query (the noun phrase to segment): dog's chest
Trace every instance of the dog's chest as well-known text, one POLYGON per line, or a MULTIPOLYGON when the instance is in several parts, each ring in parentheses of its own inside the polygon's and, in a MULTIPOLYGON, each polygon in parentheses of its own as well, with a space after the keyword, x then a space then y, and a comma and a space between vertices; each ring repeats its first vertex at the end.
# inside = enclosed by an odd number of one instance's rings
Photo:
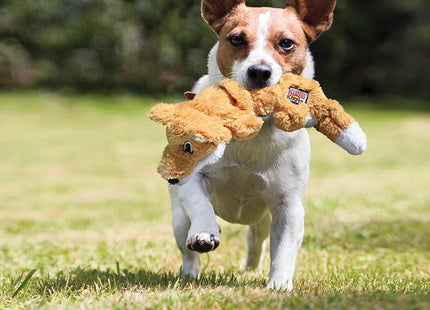
POLYGON ((288 143, 285 143, 285 134, 282 132, 282 137, 278 137, 279 131, 275 128, 272 120, 266 120, 262 130, 258 136, 250 140, 240 142, 234 141, 228 145, 222 159, 217 163, 205 169, 204 174, 206 178, 208 186, 208 191, 216 214, 226 220, 230 222, 245 224, 252 224, 258 222, 264 215, 267 211, 267 206, 270 202, 270 197, 273 197, 273 192, 277 190, 272 181, 272 171, 278 170, 278 158, 284 152, 280 149, 287 147, 288 143), (276 146, 272 145, 274 142, 276 146))

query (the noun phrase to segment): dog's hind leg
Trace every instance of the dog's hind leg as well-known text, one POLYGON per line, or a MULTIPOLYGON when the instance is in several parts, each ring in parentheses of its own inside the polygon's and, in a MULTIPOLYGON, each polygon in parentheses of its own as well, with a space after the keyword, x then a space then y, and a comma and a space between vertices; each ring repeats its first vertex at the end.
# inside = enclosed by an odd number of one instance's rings
POLYGON ((171 197, 172 215, 173 228, 176 241, 178 247, 182 255, 183 264, 182 265, 181 276, 189 276, 194 278, 198 277, 199 273, 199 267, 198 254, 195 252, 188 249, 186 245, 187 243, 187 238, 191 223, 189 219, 179 204, 178 197, 178 186, 169 186, 170 196, 171 197))
POLYGON ((266 246, 267 240, 266 240, 270 233, 271 214, 268 211, 261 220, 257 223, 250 226, 247 233, 248 250, 248 254, 246 266, 246 269, 252 269, 261 268, 262 263, 266 246))

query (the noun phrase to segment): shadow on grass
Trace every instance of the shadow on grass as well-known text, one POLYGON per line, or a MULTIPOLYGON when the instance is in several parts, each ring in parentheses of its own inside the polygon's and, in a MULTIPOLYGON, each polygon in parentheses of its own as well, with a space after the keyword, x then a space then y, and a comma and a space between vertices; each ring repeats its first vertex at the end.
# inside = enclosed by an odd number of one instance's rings
POLYGON ((95 292, 106 292, 111 293, 126 290, 146 290, 157 289, 161 290, 174 289, 178 290, 200 287, 217 287, 221 286, 234 288, 243 287, 264 287, 268 284, 265 279, 251 278, 241 276, 238 278, 232 274, 221 274, 214 272, 201 275, 199 279, 182 279, 180 275, 169 272, 156 272, 148 270, 141 270, 133 272, 127 270, 115 271, 109 269, 105 271, 97 269, 89 269, 77 268, 68 273, 60 272, 53 277, 35 279, 39 293, 50 295, 50 293, 56 294, 60 293, 68 295, 78 295, 87 290, 95 292))

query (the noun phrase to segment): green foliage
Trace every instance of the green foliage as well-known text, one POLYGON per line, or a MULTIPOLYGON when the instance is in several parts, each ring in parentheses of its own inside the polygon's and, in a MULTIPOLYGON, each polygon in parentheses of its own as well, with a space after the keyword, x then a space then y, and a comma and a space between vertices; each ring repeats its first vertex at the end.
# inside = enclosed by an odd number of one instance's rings
POLYGON ((4 85, 22 84, 27 85, 36 84, 62 86, 72 86, 86 89, 135 88, 154 93, 168 90, 187 89, 191 83, 189 75, 197 76, 205 69, 206 51, 201 50, 201 45, 209 45, 210 29, 201 30, 203 23, 198 6, 191 7, 190 1, 174 2, 166 0, 158 1, 112 1, 108 0, 80 1, 57 0, 53 1, 30 0, 28 1, 3 1, 0 5, 0 36, 0 60, 9 70, 4 69, 1 79, 4 85))
MULTIPOLYGON (((148 93, 182 93, 192 87, 194 81, 206 71, 206 59, 208 51, 216 41, 216 37, 200 16, 200 1, 152 0, 2 0, 0 6, 0 87, 22 86, 75 87, 83 90, 100 89, 132 89, 148 93)), ((317 76, 328 92, 347 96, 365 94, 369 95, 398 94, 416 97, 430 97, 427 69, 430 65, 427 53, 430 48, 429 3, 424 0, 402 1, 398 0, 365 1, 338 0, 333 28, 312 46, 317 62, 317 76)), ((263 0, 249 0, 247 4, 257 6, 267 5, 282 7, 286 2, 263 0)))
POLYGON ((415 97, 422 96, 430 99, 430 92, 427 86, 430 82, 429 75, 427 69, 430 65, 430 58, 425 56, 430 48, 430 23, 428 17, 430 13, 430 6, 428 1, 423 0, 403 1, 399 0, 361 1, 344 0, 337 2, 333 27, 319 39, 311 48, 315 53, 317 64, 317 77, 332 93, 377 95, 386 94, 403 95, 415 97))
POLYGON ((313 153, 309 186, 304 201, 306 212, 304 241, 298 256, 294 291, 290 294, 266 290, 270 262, 267 248, 262 271, 244 271, 246 256, 246 227, 222 222, 221 246, 215 251, 199 257, 204 274, 197 280, 181 280, 178 274, 181 262, 171 227, 171 214, 166 182, 155 173, 165 142, 163 127, 144 116, 155 100, 134 96, 61 95, 54 93, 0 93, 0 198, 0 309, 208 309, 429 309, 430 250, 429 243, 430 168, 429 155, 430 117, 427 111, 391 110, 392 101, 371 105, 361 102, 343 106, 356 117, 368 135, 369 147, 365 154, 355 157, 349 155, 313 129, 309 129, 313 153))

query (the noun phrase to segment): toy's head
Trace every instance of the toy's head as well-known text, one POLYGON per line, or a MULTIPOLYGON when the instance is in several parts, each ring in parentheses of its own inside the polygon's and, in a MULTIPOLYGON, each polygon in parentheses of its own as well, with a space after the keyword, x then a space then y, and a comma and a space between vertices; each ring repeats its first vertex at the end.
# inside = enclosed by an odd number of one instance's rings
POLYGON ((158 167, 158 173, 172 184, 183 184, 192 173, 198 171, 206 165, 214 163, 220 159, 223 154, 225 146, 232 138, 231 132, 220 122, 219 118, 207 116, 184 103, 174 104, 159 104, 155 106, 148 112, 148 116, 153 120, 161 123, 166 126, 166 133, 168 144, 163 153, 162 159, 158 167))
POLYGON ((216 143, 208 141, 203 141, 191 136, 187 133, 175 134, 167 126, 166 130, 167 134, 168 145, 165 147, 162 158, 157 170, 159 174, 171 184, 178 184, 180 185, 186 182, 188 177, 194 172, 200 171, 204 166, 215 163, 217 161, 222 157, 226 143, 216 143))

